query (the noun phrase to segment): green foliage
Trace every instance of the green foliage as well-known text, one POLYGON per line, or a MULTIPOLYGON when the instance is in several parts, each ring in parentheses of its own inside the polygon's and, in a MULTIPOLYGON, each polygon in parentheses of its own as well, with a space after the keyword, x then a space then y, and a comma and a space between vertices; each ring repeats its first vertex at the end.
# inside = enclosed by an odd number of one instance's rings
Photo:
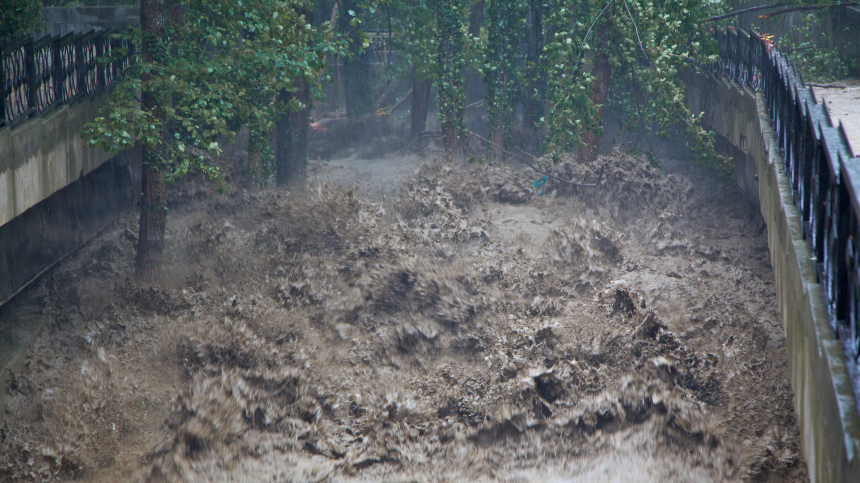
MULTIPOLYGON (((546 95, 548 62, 544 48, 552 34, 552 29, 546 27, 545 18, 554 7, 553 0, 528 0, 529 8, 529 19, 526 32, 527 55, 520 73, 520 82, 524 87, 523 97, 525 124, 531 129, 539 124, 544 112, 544 102, 546 95)), ((540 141, 535 137, 535 148, 540 151, 540 141)))
POLYGON ((487 100, 490 132, 497 132, 501 134, 502 147, 509 148, 511 144, 512 116, 514 104, 517 100, 518 88, 517 81, 521 74, 517 66, 522 63, 518 56, 520 47, 525 38, 528 4, 523 0, 493 0, 488 9, 489 22, 487 48, 483 72, 488 91, 487 100))
POLYGON ((339 0, 338 29, 343 36, 349 39, 347 50, 350 56, 344 60, 343 71, 345 79, 344 86, 345 101, 347 112, 350 117, 358 117, 370 114, 374 111, 372 81, 373 74, 368 51, 370 44, 368 35, 360 29, 363 22, 369 12, 360 0, 339 0))
MULTIPOLYGON (((164 166, 172 180, 181 177, 193 168, 207 175, 222 187, 226 187, 221 172, 207 161, 221 151, 217 141, 219 135, 232 143, 237 125, 248 124, 252 133, 251 147, 266 155, 260 141, 273 129, 276 112, 300 110, 303 106, 294 98, 287 106, 275 106, 276 93, 282 89, 294 90, 293 79, 303 78, 313 86, 326 53, 339 54, 343 45, 332 36, 326 23, 318 32, 309 21, 306 14, 314 5, 308 0, 211 0, 205 3, 184 3, 177 0, 167 0, 164 7, 183 5, 184 12, 181 21, 167 23, 163 40, 147 39, 154 57, 150 63, 140 56, 124 73, 121 81, 113 89, 95 121, 85 126, 83 136, 92 145, 98 145, 110 152, 126 149, 139 141, 161 155, 157 162, 164 166), (137 95, 145 91, 151 92, 163 109, 163 117, 143 108, 137 95)), ((137 45, 141 45, 145 34, 138 29, 124 35, 137 45)))
POLYGON ((436 0, 437 35, 435 41, 438 46, 438 55, 437 59, 438 73, 437 77, 439 116, 446 153, 446 157, 451 158, 461 156, 467 147, 469 139, 463 118, 465 103, 465 96, 463 86, 463 71, 465 64, 464 47, 466 40, 466 4, 461 0, 436 0))
POLYGON ((37 31, 42 28, 41 6, 40 2, 36 0, 0 0, 0 44, 5 43, 16 38, 27 36, 37 31))
POLYGON ((729 160, 716 155, 713 147, 714 135, 700 126, 701 116, 688 110, 685 100, 684 86, 678 74, 683 70, 695 68, 696 63, 716 60, 716 46, 710 30, 703 24, 715 6, 700 0, 677 0, 669 2, 650 0, 561 0, 548 21, 555 32, 547 48, 549 60, 549 75, 548 98, 551 106, 546 119, 550 152, 568 149, 580 143, 580 136, 587 131, 601 132, 601 121, 598 117, 598 108, 589 97, 594 81, 593 66, 597 45, 604 45, 616 79, 624 79, 625 88, 631 89, 632 96, 616 96, 616 106, 632 125, 647 129, 653 121, 657 123, 659 133, 668 135, 673 125, 680 123, 685 127, 692 153, 699 162, 727 173, 731 168, 729 160), (605 35, 601 42, 594 35, 605 35))
POLYGON ((420 79, 433 79, 436 75, 437 58, 436 37, 436 20, 434 6, 430 0, 402 1, 389 1, 393 34, 393 47, 398 53, 397 75, 402 78, 412 74, 414 68, 414 75, 420 79))
POLYGON ((791 32, 799 40, 795 41, 789 36, 785 36, 777 40, 777 47, 790 58, 801 72, 806 81, 825 82, 849 77, 853 66, 856 65, 857 59, 846 54, 842 54, 837 47, 837 42, 822 32, 814 36, 815 28, 821 24, 822 16, 819 14, 811 13, 803 17, 803 23, 792 25, 791 32))
MULTIPOLYGON (((248 160, 248 170, 247 175, 260 186, 264 186, 269 176, 275 172, 274 153, 270 145, 271 118, 263 115, 254 115, 247 118, 244 122, 248 129, 249 136, 247 144, 248 160)), ((268 101, 267 96, 271 94, 261 81, 258 85, 252 87, 249 93, 255 105, 265 105, 268 101)))

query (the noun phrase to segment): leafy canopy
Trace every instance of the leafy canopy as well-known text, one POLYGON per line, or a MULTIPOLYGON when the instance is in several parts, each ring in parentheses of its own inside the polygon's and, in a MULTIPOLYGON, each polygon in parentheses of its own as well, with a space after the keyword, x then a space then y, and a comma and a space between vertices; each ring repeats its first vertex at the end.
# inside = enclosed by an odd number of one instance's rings
POLYGON ((627 119, 630 125, 649 128, 656 121, 658 133, 666 135, 678 121, 685 127, 693 156, 702 163, 726 172, 731 168, 728 159, 715 155, 713 133, 705 131, 700 124, 702 115, 690 111, 686 105, 684 87, 679 72, 716 60, 717 49, 710 28, 706 23, 707 17, 724 6, 719 2, 696 0, 559 0, 556 8, 548 21, 554 33, 547 49, 549 60, 549 76, 548 97, 550 107, 547 118, 549 149, 556 152, 577 144, 585 131, 593 131, 602 134, 598 107, 589 97, 595 78, 592 71, 596 47, 604 48, 612 68, 612 83, 610 101, 627 119))
MULTIPOLYGON (((160 155, 159 163, 167 169, 171 180, 183 176, 192 167, 206 174, 225 188, 222 174, 208 162, 208 157, 219 154, 218 135, 232 143, 237 125, 247 124, 262 132, 272 131, 277 111, 296 111, 304 107, 293 97, 287 106, 275 106, 276 93, 282 89, 295 90, 294 80, 302 78, 314 87, 318 81, 315 75, 322 67, 325 53, 338 54, 342 47, 325 23, 318 30, 311 24, 307 15, 315 6, 310 0, 215 0, 187 3, 176 0, 167 0, 164 7, 176 6, 182 9, 182 19, 167 22, 163 40, 149 39, 139 28, 123 35, 137 46, 146 40, 151 47, 153 61, 147 62, 139 54, 110 94, 98 117, 84 128, 84 136, 91 145, 99 145, 110 153, 129 148, 138 140, 160 155), (143 91, 150 91, 163 109, 163 116, 142 108, 138 94, 143 91)), ((120 48, 113 56, 126 53, 120 48)))
POLYGON ((2 0, 0 3, 0 44, 5 43, 17 38, 31 34, 40 29, 42 25, 40 2, 32 0, 2 0))

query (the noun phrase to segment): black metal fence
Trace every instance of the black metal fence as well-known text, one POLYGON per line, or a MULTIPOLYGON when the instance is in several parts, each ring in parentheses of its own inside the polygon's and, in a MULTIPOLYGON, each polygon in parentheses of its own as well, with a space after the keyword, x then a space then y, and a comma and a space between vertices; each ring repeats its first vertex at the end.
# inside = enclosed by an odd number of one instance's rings
POLYGON ((846 349, 846 356, 857 360, 860 355, 860 201, 860 158, 854 157, 841 124, 835 128, 825 106, 817 101, 813 91, 805 85, 801 75, 790 61, 759 35, 738 30, 714 33, 720 45, 721 60, 708 68, 711 72, 762 92, 791 188, 794 202, 800 213, 804 235, 808 242, 817 277, 823 290, 830 322, 846 349))
POLYGON ((0 99, 0 125, 12 127, 32 115, 43 115, 59 105, 72 102, 85 95, 90 96, 97 94, 115 82, 134 56, 134 46, 124 39, 114 38, 115 30, 92 31, 82 34, 71 34, 61 37, 45 37, 39 40, 23 39, 0 46, 0 79, 3 89, 0 99), (108 64, 97 62, 98 58, 117 49, 125 49, 125 54, 118 60, 108 64))

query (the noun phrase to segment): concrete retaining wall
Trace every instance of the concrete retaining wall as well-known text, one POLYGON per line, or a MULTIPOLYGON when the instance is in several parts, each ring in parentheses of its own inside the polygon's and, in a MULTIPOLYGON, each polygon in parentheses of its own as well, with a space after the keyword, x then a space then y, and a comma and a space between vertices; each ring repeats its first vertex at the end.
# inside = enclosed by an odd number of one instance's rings
POLYGON ((0 305, 45 270, 88 240, 132 203, 139 189, 141 150, 135 148, 112 157, 100 149, 87 147, 80 135, 81 128, 96 117, 103 97, 82 99, 54 110, 44 117, 31 118, 11 130, 7 128, 0 129, 0 305))
POLYGON ((768 228, 769 246, 776 281, 778 306, 786 335, 790 379, 795 393, 795 407, 801 432, 804 454, 812 482, 860 482, 860 417, 848 374, 843 351, 828 321, 822 290, 816 279, 808 246, 802 232, 799 214, 792 200, 789 184, 782 170, 783 163, 767 117, 763 98, 724 80, 702 75, 690 75, 686 78, 688 103, 694 112, 706 111, 705 127, 714 130, 718 137, 717 148, 725 154, 736 156, 735 176, 743 191, 757 200, 768 228))
POLYGON ((735 161, 734 180, 748 198, 757 203, 760 197, 756 160, 765 156, 760 140, 761 134, 755 98, 753 94, 723 79, 687 73, 684 78, 687 88, 687 102, 692 112, 698 114, 704 111, 703 127, 716 133, 715 147, 719 153, 731 157, 735 161))
POLYGON ((93 98, 83 98, 70 105, 64 105, 51 111, 44 117, 35 117, 27 120, 13 129, 5 128, 0 129, 0 227, 59 190, 79 179, 105 162, 110 156, 99 148, 89 148, 79 135, 83 126, 95 118, 103 98, 98 96, 93 98))
POLYGON ((860 482, 860 420, 841 345, 836 339, 828 319, 821 286, 817 283, 808 245, 804 238, 798 211, 792 201, 790 185, 782 170, 782 160, 778 153, 777 145, 764 110, 764 101, 759 97, 758 104, 762 109, 761 121, 762 141, 766 156, 759 159, 761 211, 767 223, 770 252, 776 280, 777 300, 786 335, 790 377, 795 395, 795 407, 800 427, 804 452, 812 482, 860 482))
POLYGON ((84 176, 46 198, 0 228, 0 288, 0 305, 22 288, 69 253, 84 244, 123 211, 133 205, 140 182, 140 149, 136 148, 117 155, 84 176))

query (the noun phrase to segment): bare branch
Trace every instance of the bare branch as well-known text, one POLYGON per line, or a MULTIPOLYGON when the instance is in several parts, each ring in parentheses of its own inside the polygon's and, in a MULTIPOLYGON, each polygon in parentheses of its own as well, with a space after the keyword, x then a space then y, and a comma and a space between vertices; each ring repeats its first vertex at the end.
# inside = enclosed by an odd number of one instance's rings
POLYGON ((390 114, 394 112, 412 93, 413 89, 409 88, 411 89, 396 103, 390 108, 389 113, 390 114))
POLYGON ((787 8, 763 15, 759 18, 766 19, 776 15, 798 11, 818 10, 838 7, 847 7, 860 5, 860 2, 841 2, 843 3, 838 3, 826 5, 820 5, 800 6, 787 8))
POLYGON ((779 8, 784 6, 787 4, 783 2, 775 4, 753 7, 735 11, 727 14, 712 17, 708 18, 708 22, 712 22, 756 11, 779 8))
MULTIPOLYGON (((834 7, 847 7, 860 5, 860 2, 842 2, 831 4, 798 6, 785 8, 762 15, 760 18, 766 19, 776 15, 798 11, 819 10, 834 7)), ((765 10, 770 10, 785 7, 788 3, 781 2, 775 4, 753 7, 736 11, 721 15, 708 18, 708 22, 712 22, 756 11, 765 10)))
POLYGON ((477 101, 466 106, 465 106, 464 110, 474 107, 475 107, 479 105, 485 101, 485 99, 480 99, 482 100, 477 101))

